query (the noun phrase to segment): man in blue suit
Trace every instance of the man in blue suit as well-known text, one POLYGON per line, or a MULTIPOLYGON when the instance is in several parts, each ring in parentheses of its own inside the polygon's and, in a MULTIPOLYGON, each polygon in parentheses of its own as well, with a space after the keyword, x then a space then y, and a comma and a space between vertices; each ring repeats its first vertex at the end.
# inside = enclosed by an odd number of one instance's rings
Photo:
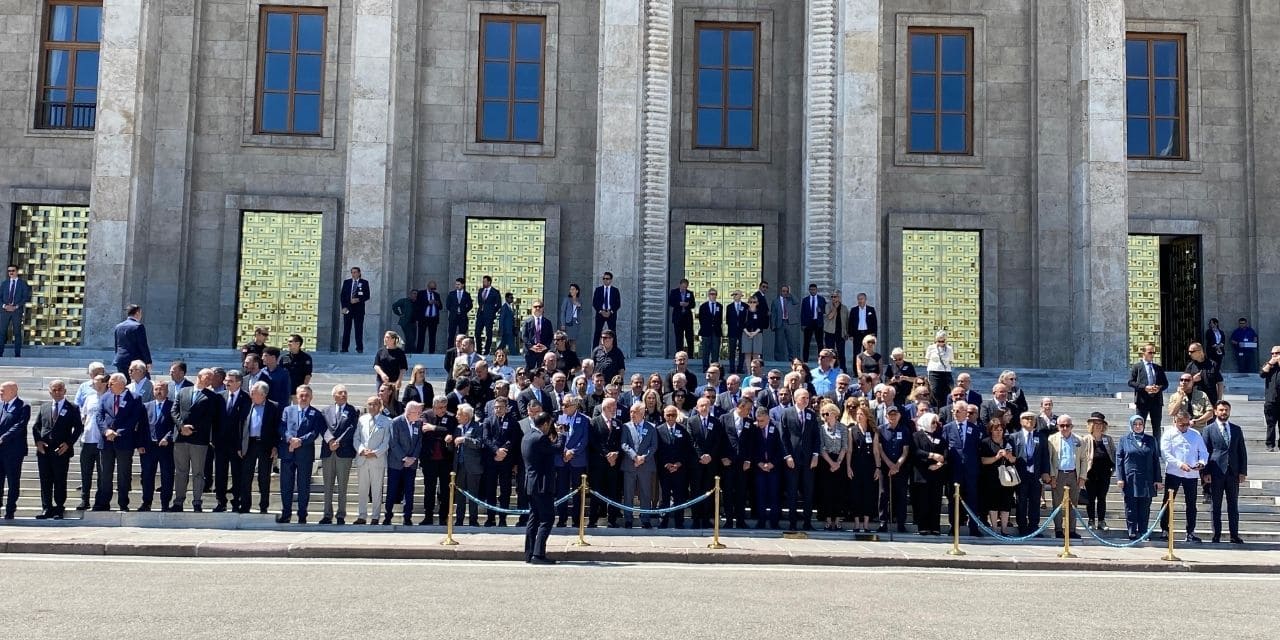
POLYGON ((1239 511, 1238 507, 1239 487, 1247 481, 1247 455, 1243 430, 1230 420, 1231 404, 1225 400, 1219 400, 1215 406, 1215 420, 1204 427, 1202 431, 1206 448, 1209 453, 1209 460, 1202 474, 1207 485, 1211 506, 1214 544, 1221 542, 1221 527, 1222 503, 1225 495, 1227 506, 1230 541, 1234 544, 1244 543, 1239 534, 1239 511))
POLYGON ((343 329, 341 345, 341 352, 348 352, 352 331, 354 326, 356 347, 358 353, 363 353, 364 339, 364 328, 365 306, 371 295, 371 289, 368 281, 362 278, 362 273, 360 267, 351 267, 350 272, 350 278, 345 280, 342 285, 340 302, 343 318, 343 329))
POLYGON ((526 434, 521 442, 521 452, 525 465, 525 485, 529 500, 531 513, 527 524, 525 542, 525 562, 533 564, 556 564, 555 560, 546 557, 546 545, 552 526, 555 495, 555 461, 563 456, 564 440, 553 426, 550 414, 543 413, 533 418, 533 428, 526 434))
POLYGON ((22 339, 22 317, 26 306, 31 300, 31 289, 26 281, 18 277, 18 267, 12 264, 8 267, 8 279, 0 295, 0 353, 2 357, 8 334, 11 330, 14 338, 14 357, 21 357, 22 339))
POLYGON ((743 360, 744 356, 741 346, 742 335, 749 308, 742 300, 742 293, 739 289, 732 292, 733 301, 727 308, 725 312, 727 324, 728 352, 729 362, 728 368, 730 373, 742 374, 744 365, 743 360))
POLYGON ((126 308, 126 319, 116 325, 114 329, 115 356, 113 363, 121 374, 127 374, 129 365, 135 360, 140 360, 146 364, 149 372, 152 365, 152 359, 144 326, 142 322, 142 308, 136 304, 129 304, 126 308))
POLYGON ((309 385, 301 385, 296 392, 297 403, 285 409, 280 431, 280 439, 278 443, 278 455, 280 462, 280 487, 282 503, 282 512, 275 521, 282 524, 291 522, 293 512, 294 494, 296 487, 298 524, 306 524, 307 508, 309 501, 316 440, 327 429, 327 423, 319 410, 311 406, 313 391, 309 385))
POLYGON ((820 350, 823 346, 825 313, 827 303, 825 298, 818 294, 818 286, 812 282, 808 287, 808 295, 801 300, 801 315, 800 320, 803 340, 802 357, 805 362, 809 360, 811 340, 820 350))
MULTIPOLYGON (((419 457, 422 451, 422 424, 421 417, 424 405, 414 400, 406 404, 405 413, 393 420, 390 429, 387 457, 387 487, 383 525, 390 525, 393 514, 393 507, 398 504, 402 505, 403 525, 410 525, 413 511, 414 495, 414 485, 417 474, 419 457)), ((428 510, 426 515, 429 522, 431 514, 428 510)))
POLYGON ((668 306, 671 310, 671 321, 676 344, 676 351, 693 352, 693 313, 696 305, 692 293, 688 290, 689 282, 686 278, 681 278, 677 288, 670 290, 668 298, 668 306))
POLYGON ((121 373, 110 375, 108 391, 100 398, 98 426, 102 433, 98 471, 99 476, 93 511, 108 511, 113 493, 113 473, 118 496, 117 503, 121 511, 128 511, 133 471, 133 459, 136 447, 139 453, 145 453, 144 439, 146 434, 143 404, 127 389, 127 377, 121 373))
MULTIPOLYGON (((465 280, 457 277, 454 282, 454 289, 445 298, 445 307, 449 314, 447 336, 467 335, 469 321, 468 316, 473 307, 473 302, 470 295, 465 289, 465 280)), ((452 362, 450 366, 445 369, 450 370, 452 362)))
POLYGON ((140 448, 144 451, 141 456, 141 472, 142 502, 138 511, 151 511, 156 487, 156 475, 158 470, 160 477, 160 502, 162 511, 168 511, 171 505, 175 475, 174 448, 175 427, 172 415, 172 402, 168 397, 169 384, 154 385, 154 400, 144 403, 145 438, 140 439, 140 448))
POLYGON ((724 332, 724 306, 717 301, 717 291, 713 288, 707 292, 707 301, 700 305, 698 312, 699 329, 698 333, 701 340, 701 353, 704 372, 708 370, 713 359, 719 361, 721 340, 724 332))
POLYGON ((18 397, 18 386, 16 382, 7 381, 0 385, 0 408, 3 412, 0 416, 0 489, 7 485, 7 495, 5 501, 4 520, 13 520, 19 493, 22 462, 28 452, 27 439, 27 429, 30 419, 30 407, 18 397))
POLYGON ((613 285, 613 274, 607 271, 602 274, 602 284, 594 289, 593 294, 592 305, 595 310, 595 324, 592 344, 593 348, 599 345, 602 331, 606 328, 616 332, 617 314, 622 304, 619 288, 613 285))
MULTIPOLYGON (((968 402, 960 401, 953 404, 953 421, 944 426, 944 438, 948 444, 947 460, 952 472, 952 481, 960 486, 961 499, 976 513, 982 513, 978 500, 977 480, 981 463, 978 452, 978 445, 986 435, 976 421, 970 419, 968 402)), ((949 492, 949 504, 948 511, 952 527, 958 527, 965 521, 966 515, 962 510, 960 522, 954 521, 954 492, 949 492)), ((969 525, 970 536, 981 537, 977 522, 970 518, 969 525)))
POLYGON ((1020 482, 1017 488, 1017 495, 1015 516, 1019 535, 1026 536, 1040 527, 1040 505, 1043 494, 1041 475, 1047 467, 1047 446, 1048 432, 1039 429, 1036 413, 1028 411, 1020 415, 1021 428, 1009 437, 1015 452, 1015 467, 1019 474, 1020 482))
MULTIPOLYGON (((561 406, 562 411, 557 420, 557 426, 564 437, 563 454, 555 460, 557 498, 578 487, 580 475, 587 473, 588 459, 588 435, 591 429, 590 419, 579 410, 581 401, 579 397, 566 395, 561 406)), ((569 503, 563 504, 558 508, 558 519, 557 526, 565 527, 568 514, 572 513, 573 526, 578 527, 579 514, 578 501, 580 496, 576 495, 569 503)))
POLYGON ((476 310, 476 324, 475 337, 477 347, 482 354, 489 355, 493 353, 493 328, 494 322, 503 304, 503 298, 497 289, 492 286, 492 278, 487 275, 482 277, 482 286, 477 293, 476 310))
POLYGON ((37 519, 63 519, 67 490, 67 476, 76 441, 84 431, 79 407, 72 401, 66 398, 66 386, 64 380, 56 379, 49 383, 48 390, 51 402, 41 408, 33 434, 37 450, 37 461, 40 478, 42 510, 37 519))

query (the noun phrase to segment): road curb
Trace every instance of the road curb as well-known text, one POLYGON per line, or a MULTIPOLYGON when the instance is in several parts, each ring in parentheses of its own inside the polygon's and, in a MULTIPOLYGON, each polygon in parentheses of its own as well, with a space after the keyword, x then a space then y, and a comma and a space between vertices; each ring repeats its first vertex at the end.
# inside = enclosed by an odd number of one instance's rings
MULTIPOLYGON (((562 561, 622 564, 650 563, 849 567, 920 568, 1028 571, 1098 571, 1103 572, 1268 574, 1277 572, 1276 565, 1202 562, 1120 561, 1110 559, 1002 558, 975 556, 886 557, 813 553, 759 552, 728 549, 719 551, 696 549, 659 549, 647 550, 597 548, 591 549, 571 548, 551 554, 562 561)), ((193 558, 444 560, 523 561, 523 550, 459 546, 421 545, 364 545, 350 546, 304 543, 251 543, 210 541, 201 543, 137 543, 126 541, 82 541, 19 540, 0 543, 0 553, 82 556, 193 558)))

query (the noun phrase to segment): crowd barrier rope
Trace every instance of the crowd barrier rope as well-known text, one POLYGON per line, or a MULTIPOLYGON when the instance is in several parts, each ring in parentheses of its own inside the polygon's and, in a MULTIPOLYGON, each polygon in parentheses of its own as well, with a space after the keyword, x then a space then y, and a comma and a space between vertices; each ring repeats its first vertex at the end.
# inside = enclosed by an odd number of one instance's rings
POLYGON ((716 490, 712 489, 682 504, 666 508, 648 509, 629 506, 615 501, 605 496, 594 490, 590 490, 591 494, 603 502, 612 507, 639 515, 666 515, 673 512, 681 511, 699 503, 715 494, 716 490))
POLYGON ((987 536, 1004 543, 1018 543, 1027 541, 1037 537, 1043 533, 1052 525, 1054 520, 1062 510, 1061 504, 1044 518, 1040 527, 1031 533, 1021 536, 1006 536, 992 529, 980 518, 975 514, 970 506, 962 501, 964 508, 971 520, 977 524, 979 529, 987 536))
POLYGON ((1157 527, 1161 525, 1161 519, 1165 514, 1168 504, 1163 505, 1150 526, 1141 536, 1134 540, 1121 543, 1114 542, 1104 538, 1092 527, 1085 523, 1085 519, 1081 518, 1078 508, 1073 506, 1073 511, 1077 519, 1081 521, 1081 526, 1096 540, 1106 546, 1116 548, 1130 548, 1146 542, 1154 532, 1157 527))

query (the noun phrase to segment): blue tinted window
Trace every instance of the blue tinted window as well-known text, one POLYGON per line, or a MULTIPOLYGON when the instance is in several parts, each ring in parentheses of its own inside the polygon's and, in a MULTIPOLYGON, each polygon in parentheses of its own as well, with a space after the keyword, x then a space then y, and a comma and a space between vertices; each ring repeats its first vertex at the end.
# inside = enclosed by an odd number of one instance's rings
POLYGON ((96 87, 98 71, 99 52, 93 50, 76 52, 75 86, 81 88, 91 88, 96 87))
POLYGON ((1182 111, 1185 101, 1186 86, 1183 61, 1185 36, 1177 34, 1130 34, 1126 40, 1126 74, 1127 152, 1130 157, 1148 158, 1187 159, 1183 136, 1184 124, 1182 111))
POLYGON ((82 6, 78 8, 76 26, 76 41, 83 43, 90 42, 100 42, 100 37, 101 17, 102 9, 98 6, 82 6))
POLYGON ((263 89, 277 91, 288 91, 289 87, 290 65, 290 55, 286 53, 267 53, 265 57, 263 77, 263 89))
POLYGON ((1179 47, 1176 41, 1163 40, 1152 42, 1152 58, 1154 65, 1154 76, 1159 77, 1177 77, 1179 65, 1178 57, 1179 47))
POLYGON ((967 88, 967 76, 948 75, 941 78, 941 111, 958 111, 962 112, 966 110, 967 100, 966 94, 967 88))
POLYGON ((1130 117, 1127 122, 1127 147, 1128 155, 1133 156, 1147 156, 1151 155, 1149 135, 1149 125, 1150 121, 1146 118, 1136 118, 1130 117))
POLYGON ((1159 118, 1155 119, 1155 135, 1153 155, 1160 157, 1168 157, 1180 155, 1179 141, 1177 135, 1177 121, 1172 119, 1159 118))
POLYGON ((288 94, 280 93, 265 93, 262 102, 261 126, 262 130, 270 132, 288 132, 288 94))
POLYGON ((67 85, 69 69, 70 55, 70 51, 54 49, 48 52, 46 67, 46 85, 63 86, 67 85))
POLYGON ((306 54, 296 56, 295 83, 295 89, 299 91, 309 91, 320 92, 323 80, 323 73, 322 56, 315 54, 306 54))
POLYGON ((298 28, 297 47, 298 51, 317 52, 322 52, 324 37, 324 17, 316 14, 304 14, 298 16, 298 28))
POLYGON ((1149 81, 1144 79, 1130 79, 1127 81, 1126 102, 1126 110, 1129 115, 1148 115, 1150 107, 1149 104, 1149 81))
MULTIPOLYGON (((42 36, 38 67, 40 71, 35 126, 39 128, 57 128, 92 129, 96 120, 96 89, 98 82, 102 7, 93 5, 71 3, 61 0, 43 0, 24 4, 47 4, 47 12, 40 27, 42 36)), ((0 36, 12 40, 14 35, 0 36)))
POLYGON ((318 10, 287 7, 265 7, 261 18, 263 31, 258 71, 261 88, 258 100, 258 130, 265 133, 319 135, 322 131, 322 97, 325 74, 324 43, 326 23, 326 14, 318 10))
POLYGON ((932 115, 913 114, 910 119, 910 152, 936 152, 935 136, 936 128, 936 117, 932 115))
POLYGON ((694 145, 698 147, 723 148, 753 148, 756 143, 756 100, 758 27, 754 25, 735 25, 724 23, 713 23, 717 26, 700 26, 695 29, 697 66, 695 78, 694 145))
POLYGON ((911 110, 935 110, 937 105, 936 98, 935 75, 913 74, 911 81, 911 110))
POLYGON ((287 51, 292 49, 292 43, 293 15, 281 12, 269 12, 267 16, 266 37, 266 48, 270 50, 280 50, 287 51))
POLYGON ((75 7, 68 5, 53 5, 50 9, 49 16, 48 39, 54 41, 69 41, 73 39, 73 32, 75 16, 75 7))
POLYGON ((320 96, 315 94, 295 94, 293 132, 298 133, 318 133, 320 129, 320 96))
POLYGON ((1144 41, 1135 41, 1131 40, 1126 42, 1126 72, 1128 76, 1140 76, 1144 77, 1149 75, 1148 64, 1148 54, 1147 43, 1144 41))
POLYGON ((477 140, 489 142, 539 142, 542 136, 543 55, 545 23, 541 17, 487 15, 482 17, 481 29, 484 37, 480 58, 481 79, 478 98, 481 103, 477 125, 477 140))
POLYGON ((911 71, 930 72, 935 71, 936 41, 934 35, 910 35, 910 45, 911 71))
POLYGON ((943 114, 941 118, 941 146, 939 151, 945 153, 960 153, 965 151, 967 134, 966 116, 957 114, 943 114))
POLYGON ((941 65, 943 72, 954 72, 961 73, 967 70, 967 37, 959 35, 947 35, 941 37, 942 45, 941 65))
POLYGON ((1173 116, 1177 115, 1178 102, 1178 83, 1176 79, 1161 79, 1155 81, 1154 92, 1154 115, 1169 116, 1173 116))

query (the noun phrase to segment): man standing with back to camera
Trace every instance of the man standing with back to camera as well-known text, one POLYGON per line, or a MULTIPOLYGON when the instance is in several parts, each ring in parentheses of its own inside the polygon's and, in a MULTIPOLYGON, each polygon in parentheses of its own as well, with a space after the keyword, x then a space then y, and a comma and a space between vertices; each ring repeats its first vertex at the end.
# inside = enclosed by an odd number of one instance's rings
POLYGON ((526 530, 525 545, 525 562, 533 564, 548 565, 557 563, 546 556, 546 545, 552 526, 554 514, 555 460, 563 452, 563 442, 552 423, 550 416, 544 413, 533 419, 534 430, 526 434, 521 444, 521 451, 526 467, 525 481, 531 511, 526 530))

